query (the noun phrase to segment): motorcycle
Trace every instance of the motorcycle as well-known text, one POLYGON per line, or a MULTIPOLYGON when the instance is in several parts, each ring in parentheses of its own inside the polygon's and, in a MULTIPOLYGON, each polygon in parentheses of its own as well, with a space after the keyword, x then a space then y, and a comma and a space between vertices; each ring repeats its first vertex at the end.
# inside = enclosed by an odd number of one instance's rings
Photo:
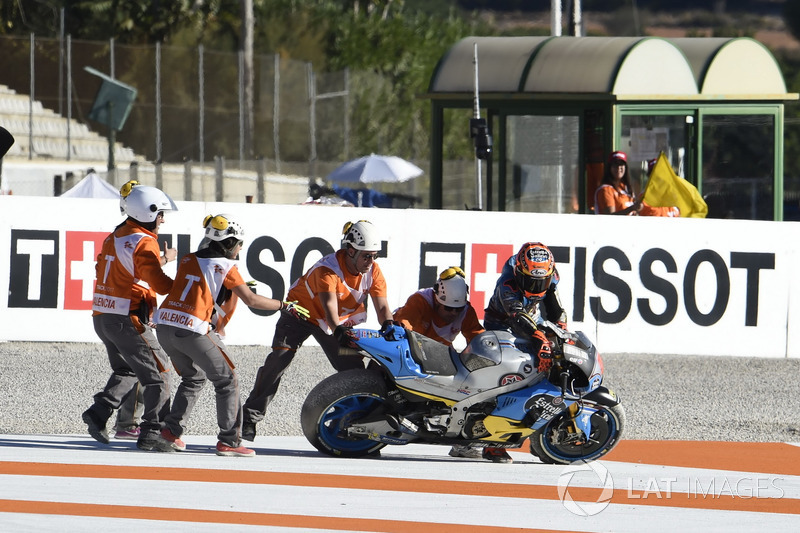
POLYGON ((344 371, 327 377, 310 391, 301 409, 302 430, 309 442, 323 454, 342 457, 361 457, 376 453, 385 446, 415 443, 516 448, 529 438, 531 453, 545 463, 558 464, 595 460, 607 454, 620 440, 625 424, 625 411, 616 394, 603 385, 604 368, 600 354, 584 333, 567 331, 552 322, 540 319, 537 327, 545 332, 551 344, 552 366, 540 371, 531 338, 517 337, 506 331, 487 331, 475 337, 462 352, 399 326, 392 326, 384 332, 366 329, 351 330, 355 352, 369 359, 367 368, 344 371))

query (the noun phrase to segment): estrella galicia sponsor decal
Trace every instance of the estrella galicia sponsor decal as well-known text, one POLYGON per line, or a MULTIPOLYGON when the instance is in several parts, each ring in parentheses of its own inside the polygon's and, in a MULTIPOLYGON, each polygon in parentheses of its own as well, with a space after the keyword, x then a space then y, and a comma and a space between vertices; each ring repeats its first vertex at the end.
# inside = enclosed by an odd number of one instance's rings
POLYGON ((544 394, 540 394, 532 397, 527 400, 524 407, 527 411, 532 411, 536 419, 550 420, 557 414, 562 411, 564 406, 562 398, 559 396, 552 396, 544 394))

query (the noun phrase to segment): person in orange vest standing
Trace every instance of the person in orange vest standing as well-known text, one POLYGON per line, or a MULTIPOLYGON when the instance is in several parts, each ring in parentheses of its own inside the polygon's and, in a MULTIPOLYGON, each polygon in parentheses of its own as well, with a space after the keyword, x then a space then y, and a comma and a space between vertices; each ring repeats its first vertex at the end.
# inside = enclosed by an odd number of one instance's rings
POLYGON ((268 405, 276 394, 282 375, 291 363, 302 343, 311 336, 317 340, 334 369, 338 371, 364 367, 363 359, 359 356, 339 355, 339 345, 348 345, 352 327, 366 321, 367 315, 366 300, 371 298, 383 331, 394 322, 388 302, 386 281, 376 259, 383 245, 374 226, 370 221, 362 220, 344 225, 340 250, 324 256, 290 287, 288 299, 298 301, 310 311, 310 318, 308 322, 283 314, 276 325, 271 352, 258 371, 253 389, 244 405, 243 439, 253 441, 256 436, 256 423, 262 421, 268 405))
MULTIPOLYGON (((139 421, 143 411, 143 390, 138 381, 134 387, 123 400, 117 412, 116 422, 114 427, 115 431, 114 438, 124 440, 137 440, 140 435, 139 421)), ((133 188, 141 184, 135 180, 130 180, 120 187, 120 214, 126 215, 126 200, 133 188)), ((175 259, 177 255, 177 250, 167 248, 162 259, 163 264, 175 259)), ((88 172, 94 172, 94 169, 89 169, 88 172)))
POLYGON ((219 430, 216 454, 223 456, 254 456, 256 451, 241 446, 242 407, 238 375, 223 343, 225 326, 231 319, 239 299, 249 307, 270 311, 282 311, 300 320, 305 320, 310 313, 295 302, 284 302, 255 294, 244 281, 236 264, 243 245, 244 230, 230 214, 208 215, 204 220, 205 236, 197 252, 185 255, 179 264, 173 288, 164 300, 156 315, 158 339, 169 355, 181 381, 161 434, 178 451, 186 451, 186 445, 180 437, 184 434, 188 420, 207 378, 214 385, 219 430))
POLYGON ((96 279, 93 300, 93 318, 95 331, 105 346, 113 373, 103 390, 94 395, 94 404, 82 413, 82 419, 87 424, 89 434, 97 441, 108 444, 107 422, 114 410, 119 408, 123 400, 139 383, 143 388, 143 410, 137 448, 148 451, 172 451, 171 445, 160 436, 164 417, 170 410, 170 388, 166 374, 169 369, 169 362, 150 325, 152 311, 157 307, 156 294, 167 294, 172 287, 173 280, 163 272, 162 266, 177 255, 176 249, 166 249, 162 258, 158 237, 158 231, 167 211, 178 210, 169 196, 157 188, 139 185, 133 187, 120 207, 128 217, 104 240, 96 265, 96 279))

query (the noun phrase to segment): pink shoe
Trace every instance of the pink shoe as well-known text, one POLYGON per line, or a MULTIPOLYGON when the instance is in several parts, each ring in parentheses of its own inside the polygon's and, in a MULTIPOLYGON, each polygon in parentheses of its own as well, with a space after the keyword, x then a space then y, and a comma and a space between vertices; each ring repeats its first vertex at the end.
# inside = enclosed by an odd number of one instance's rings
POLYGON ((222 456, 231 456, 248 457, 252 457, 256 455, 255 451, 242 446, 234 447, 228 446, 222 443, 223 442, 218 442, 216 446, 216 454, 222 456))
POLYGON ((186 446, 184 442, 180 438, 175 436, 169 429, 165 428, 161 430, 161 437, 168 442, 169 442, 172 447, 173 448, 178 451, 186 451, 186 446))
POLYGON ((116 430, 115 435, 114 435, 116 439, 131 440, 138 440, 140 433, 140 427, 134 427, 133 428, 116 430))

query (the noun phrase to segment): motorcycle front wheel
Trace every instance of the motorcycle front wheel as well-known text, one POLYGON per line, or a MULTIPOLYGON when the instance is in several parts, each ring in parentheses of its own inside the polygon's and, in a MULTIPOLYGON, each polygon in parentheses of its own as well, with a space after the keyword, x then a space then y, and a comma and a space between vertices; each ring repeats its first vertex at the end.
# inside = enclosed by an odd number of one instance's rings
POLYGON ((316 449, 328 455, 342 457, 362 457, 380 450, 385 444, 367 439, 351 437, 347 433, 347 427, 353 422, 368 416, 387 402, 387 390, 385 382, 379 374, 360 369, 354 369, 334 374, 323 380, 308 394, 301 411, 301 424, 305 436, 316 449))
POLYGON ((545 426, 539 430, 530 437, 531 453, 539 457, 544 463, 555 464, 568 464, 578 461, 587 461, 599 459, 613 449, 620 439, 626 422, 625 412, 621 403, 612 406, 595 404, 591 406, 598 410, 591 415, 591 428, 589 437, 576 433, 574 429, 574 423, 569 413, 565 411, 556 416, 545 426))

